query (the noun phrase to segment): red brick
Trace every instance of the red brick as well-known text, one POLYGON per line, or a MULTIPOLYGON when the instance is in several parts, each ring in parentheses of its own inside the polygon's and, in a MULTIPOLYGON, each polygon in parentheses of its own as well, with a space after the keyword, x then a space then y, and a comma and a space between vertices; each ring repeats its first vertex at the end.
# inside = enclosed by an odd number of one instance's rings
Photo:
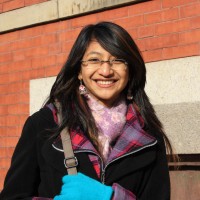
POLYGON ((8 90, 8 85, 6 84, 2 84, 4 85, 0 85, 0 92, 1 96, 3 94, 8 94, 9 93, 8 90))
POLYGON ((191 43, 200 42, 200 29, 195 29, 197 30, 188 31, 190 32, 185 32, 180 34, 180 44, 187 44, 191 43))
POLYGON ((28 6, 40 3, 48 1, 49 0, 25 0, 25 6, 28 6))
MULTIPOLYGON (((19 124, 23 126, 25 122, 29 116, 29 114, 22 114, 24 115, 20 115, 20 120, 19 124)), ((41 106, 42 106, 42 105, 41 104, 41 106)))
POLYGON ((0 141, 0 146, 5 147, 15 147, 19 139, 18 137, 2 137, 0 141))
POLYGON ((187 4, 194 2, 197 2, 199 0, 163 0, 162 3, 162 7, 165 8, 174 7, 182 5, 187 4))
POLYGON ((115 19, 126 17, 128 16, 128 7, 121 7, 123 8, 119 8, 111 10, 105 11, 98 13, 97 14, 98 21, 106 21, 110 20, 115 19))
POLYGON ((50 55, 52 56, 48 56, 37 58, 33 58, 32 61, 32 68, 45 68, 43 67, 51 66, 56 64, 56 55, 50 55))
POLYGON ((52 44, 57 42, 57 35, 55 34, 47 34, 43 36, 41 36, 41 45, 47 45, 52 44))
POLYGON ((69 52, 70 52, 72 47, 74 43, 74 41, 67 41, 69 42, 64 42, 62 45, 62 52, 69 54, 69 52))
POLYGON ((29 104, 16 104, 14 105, 8 105, 8 114, 14 115, 18 114, 22 115, 20 114, 29 114, 29 104))
POLYGON ((5 66, 4 73, 7 72, 14 72, 27 70, 31 69, 31 61, 29 58, 28 60, 24 60, 18 61, 13 62, 6 65, 5 66))
MULTIPOLYGON (((7 169, 4 169, 0 168, 0 173, 1 179, 0 179, 2 182, 1 181, 1 186, 4 186, 3 185, 4 178, 7 172, 7 169)), ((3 187, 1 187, 1 188, 2 188, 3 187)))
POLYGON ((179 43, 179 35, 177 34, 170 34, 170 35, 158 37, 154 37, 145 39, 144 43, 145 43, 146 50, 149 50, 163 48, 173 46, 177 46, 179 43))
POLYGON ((97 21, 97 15, 95 14, 91 14, 89 15, 83 16, 75 18, 71 20, 71 26, 74 28, 78 27, 82 27, 86 25, 96 23, 97 21))
POLYGON ((21 40, 15 41, 11 43, 11 50, 13 51, 17 50, 30 48, 38 46, 42 45, 41 44, 41 38, 39 37, 33 37, 35 38, 30 38, 21 40))
POLYGON ((0 84, 5 84, 15 82, 17 82, 21 80, 21 74, 19 73, 8 73, 10 74, 6 74, 0 75, 0 84))
POLYGON ((183 57, 193 56, 200 55, 200 45, 198 44, 190 44, 188 45, 180 46, 167 48, 163 49, 163 58, 165 59, 169 59, 183 57))
POLYGON ((59 41, 60 42, 72 40, 75 40, 80 32, 80 29, 78 28, 76 29, 70 30, 63 32, 62 32, 58 35, 59 41))
MULTIPOLYGON (((20 94, 19 99, 19 103, 25 104, 29 104, 30 103, 29 100, 30 102, 29 94, 29 90, 28 92, 24 93, 26 92, 20 94)), ((40 78, 40 77, 39 76, 39 78, 40 78)))
POLYGON ((139 38, 138 37, 138 29, 136 28, 132 28, 134 29, 127 29, 127 30, 133 39, 139 38))
POLYGON ((200 2, 194 4, 187 6, 189 5, 180 8, 180 15, 182 18, 187 17, 189 17, 199 15, 200 11, 200 2))
POLYGON ((0 13, 4 12, 3 11, 3 6, 4 5, 0 4, 0 13))
POLYGON ((57 32, 59 32, 63 30, 68 30, 70 26, 69 20, 65 20, 65 21, 56 22, 47 24, 42 26, 43 32, 47 34, 57 32))
MULTIPOLYGON (((0 127, 0 138, 6 136, 7 136, 7 129, 9 128, 4 126, 5 122, 5 119, 3 123, 0 121, 1 126, 0 127)), ((3 119, 4 116, 0 116, 3 117, 0 119, 3 119)))
POLYGON ((140 27, 138 30, 138 34, 139 38, 150 37, 155 35, 155 27, 153 24, 152 26, 148 26, 140 27))
POLYGON ((43 32, 43 26, 38 26, 29 28, 21 30, 20 31, 20 38, 24 38, 38 36, 42 34, 43 32))
POLYGON ((137 45, 140 50, 140 51, 144 51, 145 49, 145 44, 143 40, 142 39, 138 39, 136 40, 135 41, 136 45, 137 45))
POLYGON ((129 13, 130 17, 132 15, 144 14, 145 13, 156 11, 161 9, 161 5, 160 1, 156 0, 152 1, 150 1, 142 3, 135 4, 131 6, 129 6, 129 13))
POLYGON ((148 24, 158 23, 164 21, 169 21, 177 19, 179 19, 179 9, 177 8, 173 8, 169 9, 156 12, 150 13, 145 15, 145 23, 148 24))
POLYGON ((14 126, 19 124, 19 116, 9 115, 5 117, 6 119, 6 126, 14 126))
POLYGON ((145 20, 145 24, 151 24, 158 23, 162 21, 162 13, 160 12, 156 12, 152 13, 144 15, 145 20))
POLYGON ((61 44, 60 43, 56 43, 56 44, 49 45, 49 54, 55 54, 53 55, 61 53, 62 49, 61 44))
POLYGON ((45 46, 41 47, 37 47, 28 49, 22 52, 25 54, 25 57, 40 57, 45 55, 46 56, 48 55, 49 51, 49 50, 48 46, 45 46))
POLYGON ((163 21, 168 21, 172 20, 179 19, 179 8, 169 8, 171 9, 163 10, 161 14, 162 20, 163 21))
POLYGON ((7 148, 4 148, 0 147, 0 158, 5 157, 7 156, 6 149, 7 148))
POLYGON ((0 56, 0 63, 12 61, 13 57, 12 53, 1 53, 0 56))
POLYGON ((24 7, 24 0, 14 0, 12 1, 11 1, 3 3, 3 12, 4 12, 16 9, 23 7, 24 7))
POLYGON ((16 40, 20 39, 19 38, 19 31, 15 31, 15 32, 6 33, 2 34, 0 34, 0 42, 1 44, 16 40))
POLYGON ((7 169, 10 165, 10 158, 1 158, 0 160, 0 164, 1 168, 3 168, 7 169))
POLYGON ((59 64, 60 65, 64 65, 65 61, 66 62, 68 55, 67 53, 61 53, 63 54, 58 54, 56 60, 57 66, 59 64))
POLYGON ((190 21, 189 19, 185 19, 185 20, 174 21, 168 22, 161 24, 156 25, 155 29, 155 33, 156 35, 160 35, 170 33, 179 32, 187 30, 190 30, 191 26, 190 28, 190 21))
POLYGON ((8 106, 2 105, 0 105, 0 116, 5 115, 9 114, 8 113, 8 106))
POLYGON ((150 62, 162 60, 162 49, 158 49, 154 50, 146 51, 142 52, 143 57, 145 61, 146 62, 150 62))
POLYGON ((61 70, 61 66, 53 66, 46 68, 46 74, 45 72, 46 76, 47 77, 56 76, 59 72, 61 70))
MULTIPOLYGON (((19 125, 21 124, 17 124, 17 127, 16 125, 12 126, 7 126, 6 135, 6 136, 13 137, 19 137, 21 134, 22 126, 19 125)), ((12 151, 8 149, 7 155, 8 154, 9 156, 9 152, 10 152, 12 151)))
POLYGON ((24 61, 26 59, 25 54, 23 50, 17 50, 19 51, 14 51, 13 54, 13 60, 14 62, 19 61, 24 61))
POLYGON ((190 23, 191 29, 198 28, 200 28, 200 16, 196 17, 190 19, 190 23))
POLYGON ((22 74, 22 80, 28 80, 32 79, 41 78, 45 77, 45 68, 39 68, 41 69, 37 69, 26 71, 25 70, 22 74))
POLYGON ((3 105, 8 105, 14 103, 12 102, 19 103, 20 103, 20 95, 18 94, 9 94, 5 95, 1 95, 0 98, 0 104, 3 105))
POLYGON ((127 28, 133 28, 135 27, 144 25, 144 16, 142 15, 138 15, 140 16, 137 16, 126 18, 115 20, 113 21, 116 23, 119 25, 120 25, 126 29, 127 28))
POLYGON ((3 44, 1 45, 0 43, 0 53, 7 53, 11 50, 10 43, 7 43, 3 44))
POLYGON ((6 150, 6 156, 10 158, 12 157, 15 147, 7 147, 6 150))

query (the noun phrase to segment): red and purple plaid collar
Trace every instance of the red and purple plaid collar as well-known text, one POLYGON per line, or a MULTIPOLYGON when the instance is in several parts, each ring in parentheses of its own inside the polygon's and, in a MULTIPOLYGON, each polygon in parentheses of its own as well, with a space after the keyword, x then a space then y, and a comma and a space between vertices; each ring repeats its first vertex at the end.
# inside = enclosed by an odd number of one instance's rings
MULTIPOLYGON (((126 116, 126 123, 119 138, 117 139, 116 143, 113 147, 111 153, 108 158, 107 162, 109 162, 125 154, 130 152, 139 150, 140 149, 150 145, 156 142, 156 139, 145 131, 144 132, 143 126, 144 128, 144 121, 141 116, 136 107, 131 104, 128 106, 128 110, 126 116)), ((89 151, 98 154, 97 151, 89 140, 80 129, 78 129, 70 132, 72 142, 72 146, 75 153, 76 152, 89 151)), ((54 142, 53 146, 57 149, 62 150, 61 140, 59 136, 54 142)), ((55 111, 52 106, 48 106, 52 111, 54 116, 54 120, 57 122, 55 111)))

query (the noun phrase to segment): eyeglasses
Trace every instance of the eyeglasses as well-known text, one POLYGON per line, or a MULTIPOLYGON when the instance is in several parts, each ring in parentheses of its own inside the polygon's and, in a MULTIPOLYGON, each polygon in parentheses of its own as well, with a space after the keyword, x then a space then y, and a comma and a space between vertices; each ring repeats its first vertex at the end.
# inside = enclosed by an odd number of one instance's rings
POLYGON ((116 70, 125 69, 128 64, 124 59, 116 59, 108 60, 106 61, 95 58, 91 58, 93 59, 84 60, 86 61, 82 60, 81 62, 83 65, 84 66, 88 68, 98 68, 104 63, 108 63, 111 67, 111 68, 116 70))

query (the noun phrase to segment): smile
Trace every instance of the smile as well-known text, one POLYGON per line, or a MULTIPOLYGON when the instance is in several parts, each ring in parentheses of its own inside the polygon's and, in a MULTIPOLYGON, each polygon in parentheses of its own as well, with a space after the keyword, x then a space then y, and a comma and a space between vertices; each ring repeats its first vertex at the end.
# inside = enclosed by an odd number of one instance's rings
POLYGON ((115 82, 113 81, 104 81, 100 80, 102 81, 97 81, 96 80, 97 84, 104 85, 109 85, 115 82))

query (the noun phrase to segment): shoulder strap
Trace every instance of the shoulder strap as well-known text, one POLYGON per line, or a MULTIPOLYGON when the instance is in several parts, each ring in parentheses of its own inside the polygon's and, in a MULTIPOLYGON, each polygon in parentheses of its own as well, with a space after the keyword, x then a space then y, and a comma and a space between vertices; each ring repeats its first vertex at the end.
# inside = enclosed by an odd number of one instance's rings
MULTIPOLYGON (((78 164, 78 161, 74 154, 72 147, 71 138, 70 139, 70 134, 67 127, 66 127, 61 131, 60 135, 61 134, 62 143, 64 152, 65 159, 64 160, 64 164, 67 169, 68 174, 77 174, 77 170, 76 168, 78 164)), ((56 104, 56 105, 58 111, 57 114, 59 124, 61 123, 62 117, 60 106, 57 101, 56 104), (57 106, 58 105, 58 108, 57 106)))

